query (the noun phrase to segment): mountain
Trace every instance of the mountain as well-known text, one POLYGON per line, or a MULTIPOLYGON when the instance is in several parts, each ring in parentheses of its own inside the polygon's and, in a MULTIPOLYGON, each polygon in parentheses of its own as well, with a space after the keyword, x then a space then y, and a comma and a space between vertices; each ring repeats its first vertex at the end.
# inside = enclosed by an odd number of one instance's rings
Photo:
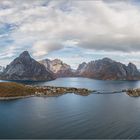
POLYGON ((2 73, 4 71, 5 67, 1 66, 0 67, 0 73, 2 73))
POLYGON ((27 51, 25 51, 22 53, 8 65, 7 66, 6 68, 1 75, 1 77, 0 78, 6 80, 36 80, 34 81, 43 80, 50 80, 54 79, 54 77, 53 73, 46 69, 44 65, 41 64, 32 58, 31 57, 27 51))
POLYGON ((83 63, 79 65, 76 71, 73 70, 70 66, 58 59, 53 60, 45 59, 39 62, 33 59, 27 51, 25 51, 22 53, 8 65, 7 66, 6 68, 0 67, 0 79, 7 80, 32 80, 39 81, 46 80, 44 81, 51 80, 52 80, 58 77, 84 77, 96 79, 107 80, 140 80, 140 73, 137 68, 132 62, 127 65, 115 61, 108 58, 105 58, 94 61, 92 61, 88 63, 83 62, 83 63))
POLYGON ((139 80, 140 78, 140 73, 135 65, 131 63, 130 62, 127 66, 119 62, 117 62, 108 58, 102 58, 104 59, 88 62, 90 63, 84 63, 80 64, 78 68, 76 73, 78 77, 79 76, 91 78, 107 80, 139 80))
POLYGON ((84 62, 80 64, 79 65, 76 71, 77 76, 78 75, 82 75, 82 74, 85 70, 87 66, 87 64, 88 63, 84 62))
POLYGON ((73 76, 73 71, 70 66, 71 65, 67 65, 67 64, 62 62, 61 60, 57 59, 52 60, 46 59, 40 61, 38 62, 42 64, 47 68, 45 69, 49 69, 52 73, 53 72, 56 77, 69 77, 73 76))

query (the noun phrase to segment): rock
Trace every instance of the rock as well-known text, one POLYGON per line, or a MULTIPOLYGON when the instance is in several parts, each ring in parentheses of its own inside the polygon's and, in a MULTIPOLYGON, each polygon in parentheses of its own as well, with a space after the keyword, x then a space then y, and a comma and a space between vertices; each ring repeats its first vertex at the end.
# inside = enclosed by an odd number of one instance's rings
POLYGON ((117 62, 108 58, 102 58, 104 59, 88 62, 90 63, 84 63, 80 64, 77 70, 77 76, 81 76, 83 77, 99 79, 106 80, 139 80, 140 78, 140 73, 137 69, 137 68, 134 64, 130 63, 129 62, 128 66, 127 66, 119 62, 117 62))
POLYGON ((126 92, 129 96, 134 97, 139 97, 140 95, 140 89, 138 88, 136 89, 130 89, 126 90, 126 92))
POLYGON ((129 63, 127 67, 127 75, 128 79, 132 80, 130 79, 138 80, 136 79, 140 77, 140 73, 137 68, 136 65, 132 64, 134 63, 129 63))
POLYGON ((82 75, 82 74, 86 69, 87 65, 88 64, 84 62, 78 66, 76 73, 76 75, 82 75))
POLYGON ((1 66, 0 67, 0 73, 2 73, 5 69, 5 67, 1 66))
POLYGON ((45 59, 39 62, 38 62, 32 58, 31 57, 27 51, 24 51, 20 56, 13 60, 5 69, 1 67, 0 68, 0 79, 9 80, 37 80, 35 81, 44 80, 52 80, 58 77, 84 77, 96 79, 107 80, 140 80, 140 73, 137 68, 133 63, 129 63, 127 66, 119 62, 117 62, 108 58, 105 58, 87 63, 83 62, 84 63, 80 64, 76 71, 71 68, 70 65, 67 64, 58 59, 53 60, 45 59))
POLYGON ((57 59, 52 60, 46 59, 40 61, 38 62, 42 64, 47 68, 45 69, 49 69, 52 73, 53 72, 56 77, 70 77, 74 75, 74 73, 69 64, 68 66, 67 64, 62 62, 61 60, 57 59))
POLYGON ((2 74, 0 78, 6 80, 33 80, 37 81, 42 80, 40 81, 45 80, 50 80, 54 79, 54 77, 53 73, 46 69, 44 65, 41 64, 32 58, 31 57, 27 51, 25 51, 22 53, 8 65, 2 74))

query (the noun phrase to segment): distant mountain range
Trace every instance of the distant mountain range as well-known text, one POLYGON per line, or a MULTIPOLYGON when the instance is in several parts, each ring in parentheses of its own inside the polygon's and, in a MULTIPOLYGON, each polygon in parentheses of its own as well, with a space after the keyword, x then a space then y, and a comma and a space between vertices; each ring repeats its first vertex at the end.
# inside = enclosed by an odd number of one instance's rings
POLYGON ((80 64, 77 70, 77 75, 79 76, 91 78, 97 79, 108 80, 139 80, 140 78, 140 73, 135 65, 131 63, 130 62, 127 66, 119 62, 117 62, 108 58, 102 58, 104 59, 88 62, 90 63, 85 63, 80 64))
POLYGON ((62 62, 61 60, 57 59, 53 60, 45 59, 38 62, 42 64, 47 68, 45 69, 49 69, 52 73, 53 72, 56 77, 69 77, 74 76, 74 70, 70 67, 71 66, 67 64, 62 62))
POLYGON ((28 52, 26 50, 22 53, 8 65, 7 66, 6 68, 0 67, 0 79, 7 80, 25 80, 44 81, 52 80, 59 77, 84 77, 96 79, 107 80, 140 80, 140 73, 137 68, 134 64, 130 63, 126 66, 126 65, 119 62, 117 62, 108 58, 105 58, 87 63, 84 62, 78 66, 77 70, 74 70, 67 64, 58 59, 53 60, 45 59, 38 62, 32 58, 28 52))

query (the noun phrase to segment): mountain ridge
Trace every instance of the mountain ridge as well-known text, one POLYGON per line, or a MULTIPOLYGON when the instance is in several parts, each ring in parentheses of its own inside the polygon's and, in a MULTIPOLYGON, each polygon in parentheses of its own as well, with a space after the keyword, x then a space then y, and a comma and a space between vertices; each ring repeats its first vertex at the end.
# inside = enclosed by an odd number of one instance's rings
POLYGON ((54 74, 47 70, 46 70, 45 66, 41 64, 32 58, 28 52, 29 51, 25 51, 23 52, 8 65, 7 66, 3 72, 2 73, 0 77, 1 79, 8 80, 31 80, 35 81, 42 80, 51 80, 55 79, 53 75, 54 74))
POLYGON ((45 59, 38 62, 42 64, 47 68, 45 69, 48 69, 54 73, 54 74, 57 78, 60 77, 65 77, 69 76, 70 77, 74 76, 73 70, 70 65, 67 64, 62 61, 63 60, 57 59, 52 60, 48 59, 45 59))
POLYGON ((106 80, 139 80, 140 78, 140 73, 137 68, 133 63, 130 63, 127 65, 121 63, 113 60, 109 58, 102 58, 104 59, 94 60, 96 61, 91 61, 87 63, 85 63, 79 64, 77 71, 78 76, 90 78, 106 80))
POLYGON ((0 79, 9 80, 36 80, 34 81, 42 80, 46 80, 46 81, 61 77, 83 77, 95 79, 106 80, 140 80, 140 73, 137 68, 136 65, 131 62, 126 65, 120 62, 118 62, 107 57, 106 57, 102 59, 91 61, 87 63, 85 62, 81 63, 76 70, 72 69, 71 66, 63 62, 62 60, 58 59, 51 60, 49 59, 45 59, 38 61, 37 61, 31 57, 28 51, 24 51, 8 65, 7 66, 0 75, 0 79))

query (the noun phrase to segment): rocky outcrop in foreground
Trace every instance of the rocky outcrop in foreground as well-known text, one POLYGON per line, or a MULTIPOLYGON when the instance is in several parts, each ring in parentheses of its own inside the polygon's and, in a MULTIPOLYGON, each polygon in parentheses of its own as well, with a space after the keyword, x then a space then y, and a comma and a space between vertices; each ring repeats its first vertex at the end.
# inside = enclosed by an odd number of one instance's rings
POLYGON ((85 96, 89 95, 93 91, 83 88, 60 87, 46 86, 33 86, 20 84, 12 82, 1 82, 0 85, 0 99, 12 99, 28 97, 33 96, 48 96, 46 97, 54 96, 58 96, 68 93, 73 93, 79 95, 85 96))
POLYGON ((130 89, 126 90, 126 92, 129 96, 134 97, 139 97, 140 95, 140 88, 136 89, 130 89))
POLYGON ((18 56, 20 57, 18 57, 11 62, 6 68, 3 72, 0 77, 0 79, 7 80, 29 80, 38 81, 42 81, 46 80, 44 81, 53 80, 54 78, 54 76, 52 72, 46 69, 44 65, 41 64, 32 58, 31 57, 27 51, 25 51, 18 56))

